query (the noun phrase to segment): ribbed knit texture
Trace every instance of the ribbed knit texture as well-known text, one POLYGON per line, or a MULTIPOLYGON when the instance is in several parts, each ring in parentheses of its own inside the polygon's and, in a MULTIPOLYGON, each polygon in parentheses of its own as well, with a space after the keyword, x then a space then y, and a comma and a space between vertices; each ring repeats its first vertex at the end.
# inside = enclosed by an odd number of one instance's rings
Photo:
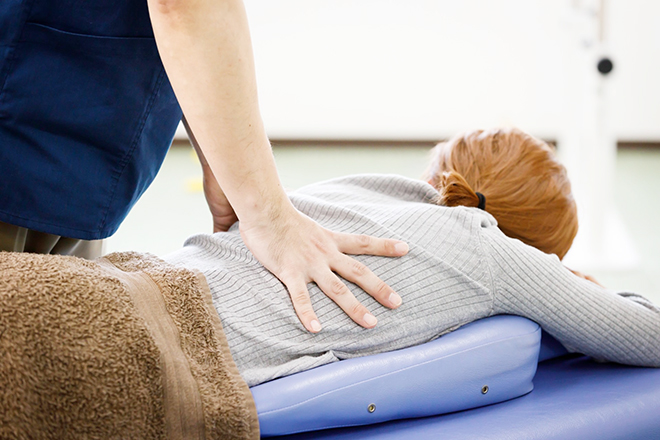
POLYGON ((520 315, 536 321, 570 351, 584 353, 598 359, 632 365, 660 367, 660 309, 639 295, 624 292, 617 294, 610 292, 591 282, 578 277, 566 269, 555 255, 547 255, 516 240, 508 239, 498 230, 494 228, 482 233, 494 282, 494 313, 520 315))
POLYGON ((641 299, 616 295, 573 275, 557 259, 502 235, 492 215, 475 208, 446 208, 432 203, 438 192, 424 182, 391 175, 361 175, 337 179, 305 187, 291 194, 291 200, 299 210, 331 230, 400 239, 409 243, 410 252, 402 258, 355 256, 403 297, 403 304, 398 310, 388 310, 352 283, 347 283, 352 292, 379 319, 376 328, 369 330, 359 327, 313 284, 309 285, 313 306, 324 328, 318 335, 307 332, 297 318, 286 290, 281 282, 260 265, 243 244, 236 225, 227 233, 191 236, 183 249, 164 258, 169 262, 200 270, 207 278, 232 354, 242 376, 250 386, 269 380, 342 359, 389 351, 426 342, 469 322, 498 313, 515 314, 532 318, 571 349, 618 362, 660 366, 660 311, 641 299))

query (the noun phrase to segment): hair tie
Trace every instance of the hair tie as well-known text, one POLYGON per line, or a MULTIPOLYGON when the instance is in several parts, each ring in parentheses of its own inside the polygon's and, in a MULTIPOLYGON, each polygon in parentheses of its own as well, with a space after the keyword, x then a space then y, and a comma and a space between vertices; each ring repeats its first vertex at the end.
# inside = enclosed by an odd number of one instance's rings
POLYGON ((486 199, 484 195, 482 193, 478 192, 476 192, 476 194, 479 200, 478 206, 476 206, 480 209, 485 210, 486 203, 486 199))

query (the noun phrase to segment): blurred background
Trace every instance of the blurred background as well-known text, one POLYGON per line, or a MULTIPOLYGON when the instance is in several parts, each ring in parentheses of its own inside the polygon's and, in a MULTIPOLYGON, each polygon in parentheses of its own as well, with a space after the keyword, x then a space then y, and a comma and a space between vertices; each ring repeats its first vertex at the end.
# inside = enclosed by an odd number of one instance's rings
MULTIPOLYGON (((284 186, 291 190, 311 182, 341 175, 366 172, 395 173, 418 178, 425 167, 430 146, 461 131, 512 125, 555 144, 571 176, 580 212, 581 231, 565 263, 573 268, 592 273, 610 288, 637 290, 660 301, 660 281, 656 280, 660 261, 660 236, 656 224, 660 174, 660 3, 653 0, 336 0, 245 0, 252 34, 262 112, 284 186)), ((105 242, 105 251, 134 250, 163 255, 180 247, 189 235, 211 231, 211 221, 201 189, 201 172, 183 130, 179 130, 160 174, 116 234, 105 242)))

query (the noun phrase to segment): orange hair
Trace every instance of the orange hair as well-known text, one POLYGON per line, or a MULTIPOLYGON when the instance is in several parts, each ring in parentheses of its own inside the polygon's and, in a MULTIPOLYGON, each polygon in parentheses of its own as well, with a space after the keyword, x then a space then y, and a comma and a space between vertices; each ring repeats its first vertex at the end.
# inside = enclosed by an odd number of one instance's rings
POLYGON ((478 130, 459 135, 448 141, 439 144, 432 150, 432 162, 424 178, 439 191, 438 203, 445 206, 460 206, 477 207, 479 202, 476 192, 482 193, 486 200, 485 209, 496 218, 499 227, 507 236, 518 239, 547 253, 556 254, 561 260, 569 249, 578 230, 577 210, 565 168, 557 159, 552 148, 545 143, 517 129, 498 129, 489 131, 478 130))

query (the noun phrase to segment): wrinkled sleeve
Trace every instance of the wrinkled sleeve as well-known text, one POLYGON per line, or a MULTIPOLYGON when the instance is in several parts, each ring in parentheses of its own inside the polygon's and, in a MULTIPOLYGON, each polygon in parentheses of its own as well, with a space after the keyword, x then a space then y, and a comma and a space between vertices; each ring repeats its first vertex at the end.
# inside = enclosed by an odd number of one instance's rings
POLYGON ((494 305, 493 314, 509 314, 523 316, 535 321, 560 342, 570 351, 583 353, 597 359, 639 366, 660 367, 660 309, 642 296, 629 292, 615 293, 574 275, 566 269, 555 255, 548 255, 519 241, 507 237, 495 227, 481 229, 482 243, 491 272, 494 291, 494 305))

